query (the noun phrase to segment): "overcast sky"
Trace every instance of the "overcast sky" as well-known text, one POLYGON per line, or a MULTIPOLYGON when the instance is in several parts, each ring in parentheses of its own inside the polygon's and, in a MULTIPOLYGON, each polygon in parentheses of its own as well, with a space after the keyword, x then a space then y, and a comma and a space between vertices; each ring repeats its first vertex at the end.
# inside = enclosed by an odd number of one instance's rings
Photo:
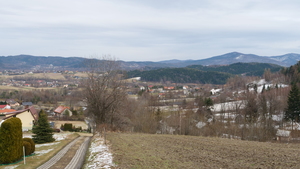
POLYGON ((300 0, 294 0, 46 0, 0 0, 0 39, 0 56, 27 54, 39 56, 59 56, 68 57, 72 56, 85 57, 109 55, 124 61, 157 61, 175 59, 183 60, 190 59, 203 59, 235 51, 243 53, 248 53, 266 56, 272 56, 290 53, 300 53, 300 0))

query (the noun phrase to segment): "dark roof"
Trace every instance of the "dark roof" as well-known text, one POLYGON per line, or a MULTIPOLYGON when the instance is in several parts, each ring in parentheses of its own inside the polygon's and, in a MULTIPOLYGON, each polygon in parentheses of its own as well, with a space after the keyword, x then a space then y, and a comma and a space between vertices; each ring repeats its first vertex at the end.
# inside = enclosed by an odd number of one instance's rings
POLYGON ((31 102, 22 102, 22 105, 27 106, 32 106, 34 104, 31 102))
POLYGON ((8 99, 5 101, 9 104, 13 104, 18 103, 13 99, 8 99))

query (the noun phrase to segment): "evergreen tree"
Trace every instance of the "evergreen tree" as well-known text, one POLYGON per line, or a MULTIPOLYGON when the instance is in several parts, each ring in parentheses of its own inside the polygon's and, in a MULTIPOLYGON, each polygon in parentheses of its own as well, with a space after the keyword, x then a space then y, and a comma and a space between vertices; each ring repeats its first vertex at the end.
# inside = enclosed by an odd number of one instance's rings
POLYGON ((264 93, 265 89, 265 85, 264 83, 261 93, 264 93))
POLYGON ((39 119, 36 125, 34 126, 32 131, 35 135, 32 136, 35 143, 40 144, 44 143, 56 141, 55 140, 53 137, 53 129, 51 128, 47 118, 47 116, 44 111, 45 110, 41 110, 39 113, 39 119))
POLYGON ((285 114, 284 118, 287 120, 291 120, 292 122, 297 121, 295 122, 299 122, 300 118, 299 119, 300 111, 300 95, 299 90, 296 84, 293 84, 288 96, 288 106, 285 112, 285 114))

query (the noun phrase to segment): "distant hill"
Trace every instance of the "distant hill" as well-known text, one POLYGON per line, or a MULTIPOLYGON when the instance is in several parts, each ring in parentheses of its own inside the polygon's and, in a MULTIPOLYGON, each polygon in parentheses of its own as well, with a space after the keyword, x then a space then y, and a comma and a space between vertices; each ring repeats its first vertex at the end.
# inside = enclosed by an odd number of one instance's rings
MULTIPOLYGON (((232 52, 226 54, 209 58, 198 60, 169 60, 156 62, 146 61, 140 62, 130 61, 132 62, 119 61, 122 68, 126 70, 133 70, 137 69, 142 70, 150 70, 162 68, 176 68, 185 67, 191 65, 201 65, 205 66, 214 65, 227 65, 240 62, 247 63, 255 62, 260 63, 269 63, 278 65, 286 67, 296 64, 300 59, 300 54, 296 54, 292 53, 279 56, 272 56, 268 57, 264 56, 260 56, 252 54, 245 54, 236 52, 232 52)), ((75 57, 46 56, 18 55, 16 56, 0 56, 0 69, 64 69, 79 69, 85 67, 84 62, 87 58, 75 57)))
POLYGON ((285 67, 288 67, 297 63, 300 59, 300 54, 296 54, 292 53, 278 56, 269 56, 271 57, 264 56, 260 56, 252 54, 245 54, 237 52, 233 52, 229 53, 205 59, 197 60, 168 60, 156 62, 127 62, 121 61, 123 68, 130 70, 139 69, 148 70, 160 68, 171 67, 184 67, 192 65, 201 65, 205 66, 218 65, 229 65, 235 63, 268 63, 278 65, 285 67))
POLYGON ((209 66, 195 65, 187 66, 188 68, 192 68, 205 71, 211 71, 222 72, 227 73, 239 75, 237 74, 243 74, 249 76, 262 76, 265 70, 266 69, 270 69, 271 72, 277 72, 283 68, 282 66, 266 63, 242 63, 238 62, 240 63, 236 63, 228 65, 223 66, 219 65, 213 66, 209 66))
POLYGON ((62 68, 75 68, 82 67, 84 64, 85 58, 75 57, 71 57, 65 58, 67 57, 51 56, 48 57, 44 56, 40 56, 22 55, 18 55, 16 56, 0 56, 0 61, 1 69, 32 69, 36 67, 37 65, 40 69, 47 68, 55 68, 53 67, 62 68))

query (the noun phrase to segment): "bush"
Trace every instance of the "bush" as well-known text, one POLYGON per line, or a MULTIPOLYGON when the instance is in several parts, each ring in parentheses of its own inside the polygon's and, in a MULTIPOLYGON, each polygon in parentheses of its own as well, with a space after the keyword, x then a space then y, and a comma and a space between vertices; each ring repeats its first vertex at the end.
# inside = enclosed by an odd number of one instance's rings
POLYGON ((31 150, 32 152, 31 147, 31 143, 23 140, 23 145, 25 148, 25 154, 26 156, 31 154, 31 150))
POLYGON ((22 148, 23 144, 22 137, 22 124, 20 119, 18 118, 13 117, 4 121, 1 126, 0 131, 0 163, 5 164, 14 162, 22 158, 23 152, 22 148))
POLYGON ((72 123, 65 123, 64 126, 64 131, 73 131, 73 127, 72 123))
POLYGON ((34 153, 35 151, 35 145, 34 141, 30 138, 23 138, 23 141, 26 141, 30 143, 31 145, 31 149, 30 154, 34 153))

